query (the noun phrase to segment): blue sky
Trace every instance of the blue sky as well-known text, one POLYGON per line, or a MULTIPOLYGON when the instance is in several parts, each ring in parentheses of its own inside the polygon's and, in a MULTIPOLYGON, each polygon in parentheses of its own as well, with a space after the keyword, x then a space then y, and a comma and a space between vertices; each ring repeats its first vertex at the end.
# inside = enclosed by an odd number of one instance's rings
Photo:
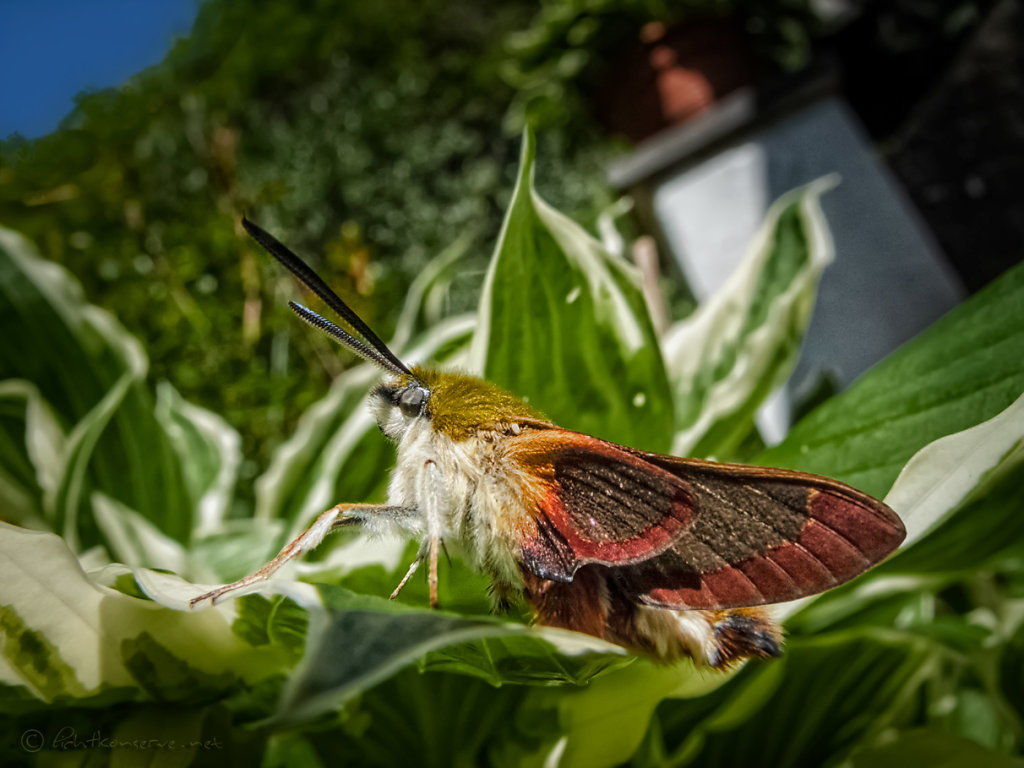
POLYGON ((161 61, 177 37, 187 35, 195 18, 199 0, 1 0, 0 5, 0 139, 17 132, 30 139, 52 132, 74 106, 73 96, 82 90, 104 88, 120 84, 136 72, 161 61))

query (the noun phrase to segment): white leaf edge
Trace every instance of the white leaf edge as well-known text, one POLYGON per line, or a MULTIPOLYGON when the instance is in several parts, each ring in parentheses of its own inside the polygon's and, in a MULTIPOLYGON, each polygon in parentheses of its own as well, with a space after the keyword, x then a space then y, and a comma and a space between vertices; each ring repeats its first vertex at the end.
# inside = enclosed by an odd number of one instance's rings
MULTIPOLYGON (((218 675, 229 672, 250 683, 280 672, 282 659, 246 643, 232 631, 229 617, 219 609, 190 615, 164 610, 160 605, 124 594, 102 583, 129 569, 124 566, 109 566, 89 576, 63 540, 53 532, 28 530, 0 522, 0 604, 16 612, 28 628, 54 647, 59 659, 73 670, 80 690, 68 692, 75 695, 89 695, 107 687, 127 686, 139 689, 139 696, 145 695, 122 660, 122 644, 147 632, 170 653, 207 674, 218 675)), ((0 681, 33 688, 8 657, 0 655, 0 681)))
POLYGON ((224 419, 216 413, 186 401, 169 382, 164 381, 157 384, 157 402, 156 415, 176 450, 183 466, 196 459, 187 454, 180 426, 174 422, 172 414, 189 421, 208 443, 216 447, 220 462, 214 480, 197 501, 198 525, 193 535, 202 536, 218 531, 222 526, 232 501, 234 488, 242 458, 240 434, 224 419))
POLYGON ((662 341, 663 356, 673 390, 684 395, 692 390, 699 371, 714 365, 724 349, 738 340, 747 309, 758 290, 759 280, 780 214, 798 198, 809 241, 808 261, 785 291, 773 298, 765 323, 740 340, 741 346, 734 365, 725 378, 714 382, 696 421, 677 430, 671 451, 676 455, 687 456, 715 423, 741 409, 766 376, 772 376, 774 385, 782 384, 796 360, 796 350, 786 365, 774 371, 770 368, 780 339, 785 339, 796 321, 803 331, 809 321, 820 276, 834 256, 834 247, 820 204, 820 197, 838 183, 838 176, 829 175, 784 195, 772 205, 742 261, 720 288, 688 317, 669 328, 662 341))
MULTIPOLYGON (((37 386, 32 382, 21 379, 0 380, 0 399, 22 399, 25 403, 25 442, 27 455, 35 471, 36 481, 43 493, 54 493, 59 485, 61 461, 65 454, 67 438, 52 409, 42 396, 37 386)), ((12 487, 9 494, 6 490, 0 490, 0 497, 9 505, 15 504, 13 494, 18 493, 12 487)), ((28 500, 13 507, 25 509, 34 505, 28 500)), ((0 484, 4 480, 0 474, 0 484)))
POLYGON ((162 532, 148 520, 116 499, 97 491, 91 496, 94 518, 111 549, 110 554, 112 559, 132 567, 144 566, 167 569, 181 574, 187 571, 188 553, 182 545, 162 532))
MULTIPOLYGON (((943 523, 976 488, 996 476, 1020 467, 1024 462, 1024 394, 1007 408, 992 418, 967 429, 940 438, 919 449, 904 466, 884 500, 902 519, 908 532, 900 551, 911 547, 943 523)), ((908 576, 885 576, 865 579, 854 592, 861 597, 885 595, 917 587, 921 580, 908 576)), ((774 614, 780 620, 792 615, 819 596, 811 596, 776 606, 774 614)))
POLYGON ((192 612, 223 611, 237 616, 234 608, 237 598, 252 594, 258 594, 268 598, 280 595, 291 599, 309 611, 323 607, 323 603, 316 585, 298 581, 285 574, 239 589, 212 606, 208 600, 194 606, 190 605, 191 600, 219 586, 218 584, 199 584, 188 581, 175 574, 169 574, 144 568, 131 568, 131 572, 140 588, 151 600, 164 607, 179 611, 192 612))
POLYGON ((907 529, 907 536, 902 549, 910 547, 940 525, 970 493, 997 472, 1003 472, 1024 462, 1024 394, 1007 408, 992 418, 973 427, 933 441, 920 450, 907 462, 884 500, 902 519, 907 529))

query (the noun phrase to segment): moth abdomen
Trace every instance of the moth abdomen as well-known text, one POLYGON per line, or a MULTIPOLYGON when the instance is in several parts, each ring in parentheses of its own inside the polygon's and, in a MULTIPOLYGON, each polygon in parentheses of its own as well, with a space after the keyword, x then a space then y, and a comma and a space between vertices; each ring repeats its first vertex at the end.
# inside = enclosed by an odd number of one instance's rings
POLYGON ((761 658, 776 658, 782 656, 782 634, 778 625, 772 620, 764 609, 746 608, 727 611, 711 612, 714 641, 714 655, 708 660, 711 667, 726 667, 746 657, 761 658))
POLYGON ((660 663, 673 663, 683 658, 692 658, 698 666, 726 668, 744 658, 773 658, 782 654, 782 632, 764 608, 747 608, 711 611, 662 609, 638 604, 616 585, 615 569, 599 565, 587 565, 578 569, 571 581, 565 582, 544 579, 523 568, 524 594, 535 611, 535 623, 589 634, 644 654, 660 663))

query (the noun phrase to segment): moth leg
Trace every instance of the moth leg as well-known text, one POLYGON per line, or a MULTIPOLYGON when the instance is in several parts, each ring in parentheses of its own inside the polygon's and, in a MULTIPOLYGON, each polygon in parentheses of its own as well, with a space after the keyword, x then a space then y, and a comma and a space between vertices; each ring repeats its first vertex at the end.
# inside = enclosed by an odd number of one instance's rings
POLYGON ((430 603, 431 607, 436 609, 439 607, 438 592, 438 555, 440 538, 432 537, 429 544, 429 574, 428 579, 429 587, 430 603))
POLYGON ((444 491, 444 484, 436 464, 433 460, 426 460, 417 478, 417 496, 422 505, 426 526, 427 537, 428 577, 430 606, 434 608, 439 608, 438 591, 438 562, 439 550, 444 545, 441 537, 444 491))
POLYGON ((493 578, 488 591, 492 601, 492 612, 498 615, 508 614, 511 611, 515 598, 521 593, 506 582, 493 578))
POLYGON ((406 584, 416 571, 425 557, 420 553, 410 565, 406 573, 398 585, 394 590, 390 597, 391 600, 395 600, 399 595, 406 584))
POLYGON ((227 594, 267 580, 286 563, 318 546, 329 533, 342 527, 361 523, 366 515, 385 515, 393 517, 405 516, 414 511, 410 508, 367 504, 339 504, 319 515, 311 526, 297 537, 284 546, 277 556, 253 573, 232 583, 217 588, 190 600, 190 608, 205 600, 210 600, 213 605, 227 594))
POLYGON ((443 552, 445 556, 446 561, 449 567, 452 567, 452 562, 451 557, 448 551, 445 543, 442 538, 440 541, 440 547, 443 552))

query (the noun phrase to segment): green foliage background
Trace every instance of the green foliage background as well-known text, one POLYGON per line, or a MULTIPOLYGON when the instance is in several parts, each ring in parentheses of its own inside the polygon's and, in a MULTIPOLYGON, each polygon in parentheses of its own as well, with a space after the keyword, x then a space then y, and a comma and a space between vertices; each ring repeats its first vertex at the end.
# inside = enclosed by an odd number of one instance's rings
POLYGON ((240 0, 203 1, 190 37, 178 42, 163 63, 139 74, 123 88, 82 94, 62 130, 31 143, 14 136, 0 142, 0 222, 28 235, 49 259, 68 266, 91 296, 146 342, 152 381, 171 379, 187 399, 215 409, 244 434, 242 478, 252 479, 301 413, 345 366, 283 320, 294 287, 238 238, 237 221, 244 212, 266 227, 290 233, 290 244, 332 275, 360 313, 387 336, 409 283, 430 258, 459 240, 467 256, 446 296, 453 309, 470 309, 515 177, 519 133, 526 121, 545 126, 539 137, 548 170, 539 181, 541 192, 556 207, 591 225, 611 197, 604 183, 605 162, 622 148, 598 133, 585 101, 621 47, 633 43, 642 25, 652 19, 670 22, 687 14, 738 12, 761 42, 765 61, 803 62, 815 23, 809 2, 705 0, 666 3, 641 0, 472 2, 468 0, 389 0, 385 4, 314 0, 283 4, 240 0))
MULTIPOLYGON (((606 646, 529 628, 524 614, 491 617, 482 580, 456 561, 442 567, 442 613, 425 610, 425 585, 413 581, 397 604, 385 600, 412 554, 408 548, 337 536, 292 578, 205 612, 180 611, 202 583, 225 582, 254 568, 332 502, 380 498, 391 454, 361 404, 378 372, 351 364, 283 309, 295 288, 236 231, 240 213, 250 214, 309 258, 404 357, 482 370, 566 424, 642 447, 732 458, 758 450, 751 417, 758 403, 791 367, 828 254, 821 252, 820 185, 786 197, 768 215, 765 245, 745 261, 745 280, 656 340, 631 266, 609 254, 558 208, 588 223, 604 202, 599 163, 610 151, 574 112, 519 148, 517 118, 544 118, 543 107, 516 78, 532 60, 505 47, 507 34, 528 24, 584 48, 588 38, 567 22, 670 12, 649 3, 552 3, 537 17, 528 5, 484 6, 436 1, 393 5, 206 3, 192 37, 123 91, 86 95, 62 132, 37 142, 3 142, 0 199, 0 229, 0 319, 8 336, 0 358, 0 732, 4 765, 33 761, 18 741, 27 730, 98 729, 117 738, 219 738, 222 749, 160 753, 169 766, 235 762, 268 766, 353 764, 647 765, 1018 765, 1024 739, 1024 551, 1020 527, 1024 482, 1024 270, 1013 270, 802 421, 783 443, 753 460, 836 476, 891 501, 913 529, 911 546, 869 575, 791 612, 787 656, 727 675, 655 666, 606 646), (516 360, 541 352, 558 357, 553 376, 516 360), (608 380, 592 391, 594 371, 608 380)), ((43 750, 37 760, 116 765, 139 754, 43 750)))
MULTIPOLYGON (((147 342, 152 380, 169 379, 188 399, 216 409, 245 435, 243 477, 252 478, 296 418, 346 365, 339 356, 321 354, 306 334, 284 319, 294 286, 238 237, 238 220, 244 212, 267 228, 290 233, 290 245, 325 270, 371 324, 388 335, 410 281, 430 258, 464 237, 464 280, 454 285, 450 301, 464 309, 470 307, 514 179, 519 129, 503 130, 502 124, 514 92, 501 76, 505 36, 531 19, 532 3, 480 3, 444 0, 347 3, 328 0, 291 4, 244 2, 204 2, 190 38, 180 41, 161 65, 145 71, 122 89, 83 94, 61 131, 30 143, 11 136, 0 147, 0 221, 28 235, 48 258, 65 265, 82 280, 86 292, 147 342)), ((551 201, 570 211, 596 211, 606 201, 600 162, 607 152, 583 121, 568 130, 551 130, 543 138, 553 165, 545 183, 551 201)))

